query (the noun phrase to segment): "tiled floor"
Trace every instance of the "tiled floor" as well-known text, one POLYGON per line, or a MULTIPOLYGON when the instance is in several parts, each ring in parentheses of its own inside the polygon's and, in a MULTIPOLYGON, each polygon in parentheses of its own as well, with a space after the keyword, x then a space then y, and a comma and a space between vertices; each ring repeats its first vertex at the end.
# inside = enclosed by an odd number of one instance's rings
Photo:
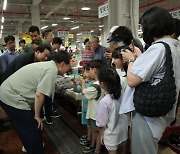
POLYGON ((159 146, 159 153, 157 154, 177 154, 174 152, 169 148, 163 146, 159 146))
MULTIPOLYGON (((12 128, 5 132, 1 132, 0 135, 0 149, 2 149, 6 152, 3 154, 23 154, 22 150, 21 152, 22 145, 16 133, 13 128, 12 128)), ((58 110, 61 114, 62 115, 62 119, 66 122, 70 129, 74 132, 79 136, 80 136, 86 133, 86 128, 81 125, 80 126, 80 122, 78 116, 76 118, 67 112, 67 111, 60 107, 58 110)), ((49 137, 45 131, 43 131, 43 138, 45 142, 45 154, 59 154, 59 152, 58 150, 52 142, 49 137)), ((159 153, 157 154, 175 154, 173 151, 166 147, 162 146, 159 147, 159 153)), ((178 112, 178 123, 180 123, 180 109, 178 112)))
MULTIPOLYGON (((14 129, 12 128, 9 129, 9 130, 5 132, 1 132, 0 135, 0 149, 3 149, 4 150, 4 154, 23 154, 22 150, 21 152, 22 146, 22 144, 14 129)), ((43 139, 45 143, 45 153, 43 154, 59 154, 59 153, 57 149, 49 138, 49 136, 45 133, 47 132, 43 131, 43 139)))

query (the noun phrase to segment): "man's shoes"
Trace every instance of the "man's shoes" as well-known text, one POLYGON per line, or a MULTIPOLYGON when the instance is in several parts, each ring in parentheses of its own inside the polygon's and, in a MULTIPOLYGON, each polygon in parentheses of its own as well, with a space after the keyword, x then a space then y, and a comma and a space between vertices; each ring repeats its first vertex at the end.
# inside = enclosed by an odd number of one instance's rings
POLYGON ((61 116, 58 112, 57 109, 55 112, 54 110, 51 116, 53 118, 59 118, 61 116))
POLYGON ((50 117, 45 117, 45 121, 48 125, 52 125, 53 123, 52 118, 50 117))
POLYGON ((91 153, 95 151, 94 147, 90 146, 86 147, 85 146, 85 150, 84 148, 83 153, 91 153))
POLYGON ((1 148, 0 150, 0 154, 3 154, 4 152, 1 148))
MULTIPOLYGON (((26 153, 27 152, 24 146, 22 148, 22 152, 26 153)), ((43 141, 43 149, 45 147, 45 143, 43 141)), ((1 153, 0 152, 0 154, 1 154, 1 153)))

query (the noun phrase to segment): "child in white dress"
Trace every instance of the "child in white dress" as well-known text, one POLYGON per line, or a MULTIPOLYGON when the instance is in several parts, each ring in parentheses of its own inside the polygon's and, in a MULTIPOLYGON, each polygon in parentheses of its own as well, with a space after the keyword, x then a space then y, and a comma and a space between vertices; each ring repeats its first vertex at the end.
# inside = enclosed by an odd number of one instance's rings
POLYGON ((126 114, 119 114, 119 111, 123 94, 123 90, 122 90, 120 82, 120 78, 118 74, 114 69, 110 68, 104 68, 99 71, 98 79, 100 84, 100 87, 106 91, 106 95, 102 98, 97 109, 96 124, 98 126, 100 131, 101 143, 104 144, 110 154, 116 154, 119 145, 128 139, 128 132, 129 116, 126 114))

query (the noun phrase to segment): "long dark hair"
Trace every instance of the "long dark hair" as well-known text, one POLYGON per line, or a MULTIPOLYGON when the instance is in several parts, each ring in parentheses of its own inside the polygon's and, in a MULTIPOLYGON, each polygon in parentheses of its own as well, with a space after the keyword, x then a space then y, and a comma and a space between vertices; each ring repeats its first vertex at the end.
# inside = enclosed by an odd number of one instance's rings
POLYGON ((119 99, 120 95, 121 97, 121 92, 122 86, 121 88, 120 78, 118 74, 115 69, 107 67, 108 68, 103 67, 105 68, 101 68, 98 73, 98 78, 99 82, 103 82, 107 88, 108 93, 114 96, 112 97, 115 99, 119 99))

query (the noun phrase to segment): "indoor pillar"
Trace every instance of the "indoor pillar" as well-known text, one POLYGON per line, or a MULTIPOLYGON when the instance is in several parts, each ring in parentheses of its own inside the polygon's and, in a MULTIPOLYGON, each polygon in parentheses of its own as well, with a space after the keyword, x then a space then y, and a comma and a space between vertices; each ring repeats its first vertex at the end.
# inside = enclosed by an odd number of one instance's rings
POLYGON ((40 21, 40 16, 39 5, 32 5, 32 9, 31 13, 32 19, 32 25, 34 26, 38 26, 40 30, 41 26, 40 21))

